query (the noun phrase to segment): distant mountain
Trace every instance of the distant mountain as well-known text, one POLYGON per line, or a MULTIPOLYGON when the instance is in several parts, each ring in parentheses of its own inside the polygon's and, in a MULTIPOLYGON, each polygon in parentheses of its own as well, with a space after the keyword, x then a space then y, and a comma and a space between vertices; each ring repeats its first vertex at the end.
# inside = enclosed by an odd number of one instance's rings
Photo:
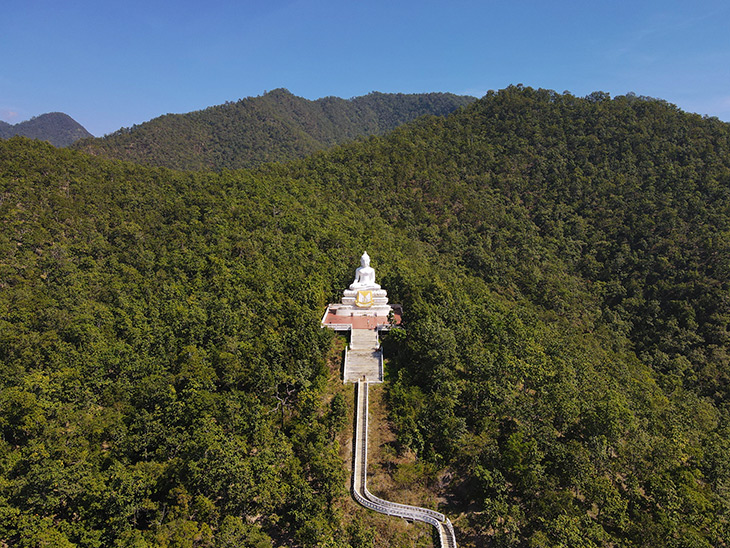
POLYGON ((168 114, 131 128, 124 128, 104 138, 82 140, 73 146, 92 154, 133 161, 138 163, 182 169, 213 169, 249 167, 269 161, 283 161, 303 157, 319 150, 363 136, 381 135, 404 123, 424 115, 445 115, 473 102, 476 98, 445 93, 411 94, 387 94, 375 92, 348 100, 335 97, 327 97, 313 101, 298 97, 284 89, 276 89, 262 96, 244 99, 185 114, 168 114))
POLYGON ((4 122, 0 122, 0 138, 8 138, 19 135, 34 139, 47 141, 57 147, 66 147, 80 139, 94 137, 85 128, 68 115, 60 112, 53 112, 40 115, 14 125, 4 122))

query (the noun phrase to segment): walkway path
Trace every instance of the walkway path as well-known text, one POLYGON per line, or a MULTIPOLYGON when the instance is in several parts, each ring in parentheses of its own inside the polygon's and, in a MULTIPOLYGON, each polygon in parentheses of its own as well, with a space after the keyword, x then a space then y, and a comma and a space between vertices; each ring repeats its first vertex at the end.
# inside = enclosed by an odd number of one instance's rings
POLYGON ((428 523, 437 528, 441 548, 457 548, 453 527, 450 520, 440 513, 429 509, 395 503, 381 499, 373 495, 367 488, 367 448, 368 426, 368 380, 360 378, 357 384, 357 410, 354 455, 352 486, 354 498, 362 505, 372 510, 388 515, 397 516, 410 521, 416 520, 428 523))

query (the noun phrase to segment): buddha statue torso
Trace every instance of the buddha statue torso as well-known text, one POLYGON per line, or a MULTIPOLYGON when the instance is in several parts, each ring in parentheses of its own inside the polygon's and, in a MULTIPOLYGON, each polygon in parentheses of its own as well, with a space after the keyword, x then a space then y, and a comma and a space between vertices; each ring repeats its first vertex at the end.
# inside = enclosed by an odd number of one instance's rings
POLYGON ((380 289, 380 285, 375 283, 375 271, 370 265, 370 259, 366 251, 364 252, 360 260, 361 266, 356 269, 355 278, 353 282, 350 286, 350 290, 371 289, 380 289))

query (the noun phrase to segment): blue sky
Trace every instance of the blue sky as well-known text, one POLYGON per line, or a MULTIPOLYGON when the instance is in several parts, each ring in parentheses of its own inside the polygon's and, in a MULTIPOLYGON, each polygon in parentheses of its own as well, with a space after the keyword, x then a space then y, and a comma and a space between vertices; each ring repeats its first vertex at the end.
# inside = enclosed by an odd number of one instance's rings
POLYGON ((366 0, 166 1, 12 0, 0 8, 0 119, 13 124, 44 112, 61 111, 70 115, 97 136, 171 112, 187 112, 284 87, 308 100, 330 95, 347 98, 375 91, 408 93, 442 91, 479 96, 515 83, 584 95, 597 90, 619 95, 630 92, 664 99, 687 111, 730 119, 730 3, 725 0, 666 1, 494 1, 366 0))

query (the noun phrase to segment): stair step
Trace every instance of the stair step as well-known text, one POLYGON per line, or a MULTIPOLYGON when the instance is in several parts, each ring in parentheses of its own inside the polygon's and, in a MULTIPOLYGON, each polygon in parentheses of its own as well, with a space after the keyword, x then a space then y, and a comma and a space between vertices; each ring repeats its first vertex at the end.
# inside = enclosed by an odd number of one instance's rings
POLYGON ((376 329, 351 329, 350 346, 350 350, 374 350, 378 348, 378 337, 376 329))

